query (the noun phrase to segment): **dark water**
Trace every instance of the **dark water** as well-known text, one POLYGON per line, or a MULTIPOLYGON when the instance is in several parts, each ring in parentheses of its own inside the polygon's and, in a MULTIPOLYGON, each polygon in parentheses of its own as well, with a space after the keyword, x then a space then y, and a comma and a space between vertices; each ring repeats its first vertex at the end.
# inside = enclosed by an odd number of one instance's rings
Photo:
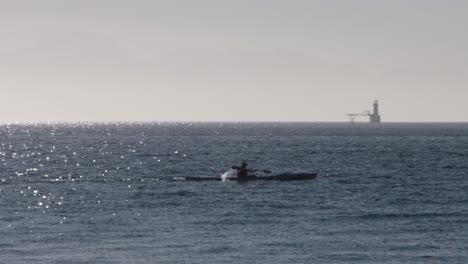
POLYGON ((370 124, 266 123, 230 123, 156 124, 0 124, 0 263, 467 263, 468 257, 468 124, 370 124), (318 172, 318 179, 311 181, 285 182, 186 182, 164 180, 173 177, 196 176, 205 177, 218 176, 243 160, 248 161, 251 167, 272 170, 276 173, 293 172, 318 172))

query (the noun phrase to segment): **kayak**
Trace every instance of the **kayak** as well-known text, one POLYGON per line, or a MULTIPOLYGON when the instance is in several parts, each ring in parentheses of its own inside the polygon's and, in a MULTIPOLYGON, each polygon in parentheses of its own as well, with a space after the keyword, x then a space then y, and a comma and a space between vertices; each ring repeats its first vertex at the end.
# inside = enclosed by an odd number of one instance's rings
MULTIPOLYGON (((286 181, 305 180, 312 180, 316 178, 317 177, 317 173, 299 173, 295 174, 281 174, 270 176, 251 176, 244 178, 228 178, 225 180, 230 181, 239 181, 268 180, 286 181)), ((173 179, 175 180, 199 181, 222 181, 224 180, 220 177, 177 177, 173 179)))

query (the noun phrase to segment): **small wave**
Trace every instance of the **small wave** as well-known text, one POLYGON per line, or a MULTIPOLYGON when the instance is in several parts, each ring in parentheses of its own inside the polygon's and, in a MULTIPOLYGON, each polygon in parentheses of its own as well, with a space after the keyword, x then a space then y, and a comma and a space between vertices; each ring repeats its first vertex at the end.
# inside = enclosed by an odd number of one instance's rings
POLYGON ((177 190, 179 191, 169 192, 168 192, 162 195, 163 196, 175 196, 179 197, 192 196, 196 196, 197 194, 197 193, 189 191, 183 190, 177 190))
MULTIPOLYGON (((458 213, 428 213, 410 214, 404 213, 400 214, 396 213, 389 213, 381 214, 375 213, 377 214, 365 214, 361 215, 351 216, 352 218, 369 219, 373 219, 394 218, 424 218, 445 217, 455 217, 468 216, 468 214, 458 213)), ((346 217, 348 216, 344 216, 342 217, 346 217)))
POLYGON ((431 250, 435 249, 439 249, 442 248, 438 245, 421 244, 417 243, 419 244, 413 244, 403 245, 393 246, 389 248, 389 250, 394 251, 406 251, 404 250, 411 251, 417 249, 427 249, 431 250))
POLYGON ((340 179, 336 181, 336 183, 345 184, 350 184, 354 182, 349 180, 344 179, 340 179))

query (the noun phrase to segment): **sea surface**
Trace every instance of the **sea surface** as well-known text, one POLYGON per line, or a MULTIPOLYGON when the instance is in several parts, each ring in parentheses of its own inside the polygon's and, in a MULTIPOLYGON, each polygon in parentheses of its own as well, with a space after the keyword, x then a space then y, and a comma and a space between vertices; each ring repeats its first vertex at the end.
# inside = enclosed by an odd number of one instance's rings
POLYGON ((357 123, 143 123, 32 123, 28 124, 0 124, 0 264, 35 263, 278 263, 468 263, 468 123, 389 123, 377 125, 357 123), (220 177, 234 165, 239 166, 243 160, 252 168, 273 170, 273 174, 312 172, 318 173, 317 179, 308 181, 192 182, 172 179, 176 177, 220 177))

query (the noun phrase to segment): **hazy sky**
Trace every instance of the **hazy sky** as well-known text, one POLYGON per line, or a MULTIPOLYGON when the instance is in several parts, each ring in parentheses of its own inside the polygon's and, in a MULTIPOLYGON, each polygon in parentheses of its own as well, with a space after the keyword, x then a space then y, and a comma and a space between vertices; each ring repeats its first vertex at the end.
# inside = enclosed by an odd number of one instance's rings
POLYGON ((345 114, 371 109, 373 100, 378 98, 383 121, 468 121, 468 1, 464 0, 188 0, 126 0, 70 0, 42 1, 0 0, 0 122, 21 121, 347 121, 345 114))

